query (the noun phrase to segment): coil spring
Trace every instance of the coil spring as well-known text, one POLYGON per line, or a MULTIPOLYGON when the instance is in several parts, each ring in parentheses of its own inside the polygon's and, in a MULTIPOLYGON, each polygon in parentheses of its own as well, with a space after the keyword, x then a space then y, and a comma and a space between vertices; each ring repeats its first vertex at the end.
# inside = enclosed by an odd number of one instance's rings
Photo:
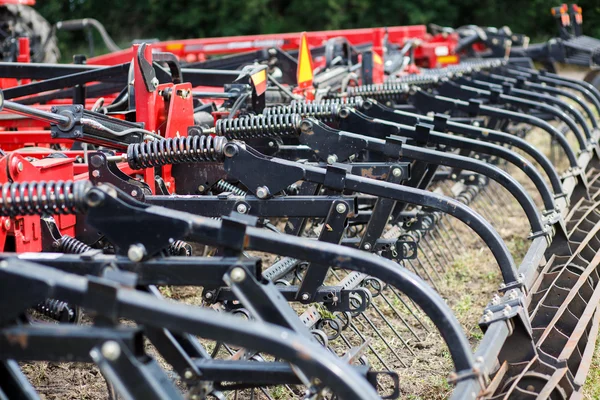
POLYGON ((84 197, 88 190, 93 185, 88 181, 41 181, 37 182, 19 182, 4 184, 2 185, 0 198, 0 215, 14 217, 18 216, 50 214, 75 214, 84 211, 85 207, 84 197))
POLYGON ((313 104, 317 103, 326 104, 330 104, 343 105, 356 108, 361 108, 364 101, 363 97, 359 96, 346 96, 342 97, 338 97, 328 98, 317 101, 313 101, 304 99, 298 100, 294 100, 289 104, 306 103, 313 104))
POLYGON ((298 114, 303 118, 312 117, 320 120, 324 122, 334 122, 338 116, 340 109, 344 106, 355 108, 360 108, 362 105, 362 97, 344 97, 342 98, 335 98, 309 102, 307 101, 293 101, 288 105, 284 105, 268 108, 262 112, 266 115, 275 115, 298 114))
POLYGON ((63 235, 57 242, 57 250, 64 253, 73 254, 81 254, 90 250, 93 250, 92 247, 74 238, 67 235, 63 235))
POLYGON ((238 196, 246 196, 247 192, 226 181, 221 179, 216 183, 214 188, 221 192, 229 192, 234 194, 238 196))
POLYGON ((141 143, 130 144, 127 150, 127 159, 131 168, 135 169, 148 168, 170 164, 202 162, 205 161, 222 161, 224 158, 223 148, 228 141, 224 138, 200 135, 196 136, 170 138, 141 143))
POLYGON ((302 120, 301 116, 297 114, 286 114, 284 115, 267 115, 247 116, 235 119, 223 119, 217 120, 215 127, 215 131, 217 135, 232 139, 260 138, 288 136, 293 136, 298 134, 302 120))
POLYGON ((191 256, 192 254, 192 246, 188 243, 182 240, 177 240, 169 246, 168 250, 168 254, 172 256, 191 256))
POLYGON ((35 308, 36 311, 50 318, 63 322, 68 322, 72 323, 77 321, 78 314, 76 309, 71 307, 66 302, 54 299, 46 299, 46 300, 38 304, 35 308))
POLYGON ((453 75, 448 71, 441 71, 437 73, 430 73, 407 75, 396 78, 388 83, 407 85, 418 85, 416 86, 435 84, 439 82, 441 78, 447 77, 453 75))
POLYGON ((398 99, 403 95, 407 93, 409 89, 408 85, 404 83, 396 83, 392 82, 390 83, 363 85, 351 87, 348 87, 348 94, 351 96, 359 96, 367 98, 371 98, 377 100, 394 100, 398 99))

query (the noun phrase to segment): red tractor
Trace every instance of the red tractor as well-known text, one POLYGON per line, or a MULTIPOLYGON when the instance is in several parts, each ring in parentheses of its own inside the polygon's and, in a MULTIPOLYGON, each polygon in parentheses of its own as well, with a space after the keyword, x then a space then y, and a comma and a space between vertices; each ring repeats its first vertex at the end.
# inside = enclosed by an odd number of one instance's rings
POLYGON ((0 48, 2 61, 21 61, 18 56, 24 53, 19 47, 25 45, 19 38, 27 37, 29 40, 31 62, 47 62, 54 63, 59 61, 60 57, 60 53, 52 25, 35 10, 31 6, 35 5, 35 0, 0 0, 0 48))

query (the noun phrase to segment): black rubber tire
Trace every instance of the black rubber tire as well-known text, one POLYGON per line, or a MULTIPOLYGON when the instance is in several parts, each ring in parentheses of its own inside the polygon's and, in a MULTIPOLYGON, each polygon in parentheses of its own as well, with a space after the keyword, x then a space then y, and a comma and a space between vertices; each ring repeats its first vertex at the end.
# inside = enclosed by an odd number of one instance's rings
POLYGON ((27 35, 30 39, 30 45, 32 58, 32 62, 58 63, 60 59, 60 52, 58 48, 57 40, 50 23, 35 10, 31 7, 20 5, 6 5, 0 8, 0 21, 3 23, 11 22, 14 31, 19 35, 27 35))

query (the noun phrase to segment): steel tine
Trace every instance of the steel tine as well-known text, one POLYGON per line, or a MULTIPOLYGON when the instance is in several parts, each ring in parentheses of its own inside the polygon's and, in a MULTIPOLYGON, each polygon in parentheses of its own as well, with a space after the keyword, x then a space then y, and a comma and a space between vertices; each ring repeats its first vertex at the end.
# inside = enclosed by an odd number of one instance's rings
POLYGON ((438 263, 438 267, 444 264, 445 263, 451 263, 451 260, 447 257, 445 253, 441 248, 437 240, 433 235, 432 230, 430 234, 430 231, 424 238, 425 242, 428 242, 430 246, 438 250, 437 251, 439 255, 443 260, 442 262, 438 263), (433 246, 430 244, 433 243, 433 246))
MULTIPOLYGON (((426 251, 418 245, 417 246, 418 251, 420 249, 426 260, 429 265, 437 275, 440 280, 442 279, 437 272, 437 270, 435 266, 432 262, 426 251)), ((430 277, 424 264, 418 256, 416 259, 415 259, 420 266, 425 270, 431 281, 431 277, 430 277)), ((410 260, 408 261, 412 263, 410 260)), ((434 256, 435 258, 435 253, 434 256)), ((436 259, 437 261, 437 256, 436 259)))
POLYGON ((457 254, 461 254, 461 250, 456 242, 456 238, 454 236, 452 231, 448 229, 448 228, 444 222, 444 217, 442 216, 439 220, 439 224, 441 228, 447 236, 449 238, 449 242, 452 243, 452 246, 454 250, 457 254))
MULTIPOLYGON (((449 255, 450 259, 451 259, 453 263, 455 261, 455 257, 454 253, 449 245, 447 240, 444 236, 440 231, 438 224, 436 223, 434 226, 434 230, 437 235, 441 240, 443 244, 446 249, 446 251, 449 255)), ((444 265, 443 266, 442 264, 442 269, 445 273, 446 269, 444 265)))
MULTIPOLYGON (((391 370, 388 365, 384 362, 380 355, 373 348, 371 344, 369 342, 368 347, 370 350, 375 356, 386 370, 391 371, 391 370)), ((367 340, 357 327, 353 321, 352 322, 351 320, 350 325, 353 330, 363 342, 367 342, 367 340)))
POLYGON ((415 356, 415 354, 406 341, 397 331, 381 311, 377 305, 373 302, 372 301, 371 305, 377 313, 383 320, 387 326, 391 329, 394 334, 403 344, 411 354, 411 355, 415 356))
MULTIPOLYGON (((410 325, 406 319, 400 312, 391 302, 387 297, 383 292, 380 294, 382 298, 385 302, 391 309, 396 316, 396 317, 400 319, 401 321, 414 337, 415 339, 420 341, 421 339, 410 325)), ((402 301, 402 302, 407 309, 408 309, 407 305, 402 301)), ((413 315, 414 317, 414 312, 413 314, 411 310, 409 310, 413 315)))
MULTIPOLYGON (((404 368, 408 367, 406 364, 391 346, 383 336, 379 330, 365 314, 361 312, 360 317, 365 320, 366 320, 369 325, 383 343, 392 353, 404 368)), ((363 323, 361 319, 357 318, 356 319, 366 331, 367 326, 363 323)))
MULTIPOLYGON (((429 272, 417 258, 416 261, 420 264, 422 268, 425 272, 429 281, 434 288, 439 291, 438 287, 437 287, 436 283, 431 276, 429 272)), ((414 270, 415 268, 411 260, 407 260, 412 267, 414 270)))

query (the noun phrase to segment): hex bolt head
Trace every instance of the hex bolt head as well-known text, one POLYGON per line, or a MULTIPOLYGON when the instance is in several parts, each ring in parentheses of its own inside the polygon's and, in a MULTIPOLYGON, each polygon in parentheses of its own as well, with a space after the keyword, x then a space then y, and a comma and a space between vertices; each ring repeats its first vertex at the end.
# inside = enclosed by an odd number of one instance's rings
POLYGON ((304 293, 301 295, 301 299, 304 301, 308 301, 310 299, 310 295, 308 293, 304 293))
POLYGON ((327 163, 330 164, 334 164, 338 159, 336 155, 329 155, 327 158, 327 163))
POLYGON ((248 210, 248 208, 245 203, 244 205, 242 202, 242 204, 238 204, 236 208, 236 211, 241 214, 245 214, 248 210))
POLYGON ((270 193, 269 194, 269 189, 265 186, 261 186, 256 189, 256 196, 261 199, 264 199, 268 197, 270 193))
POLYGON ((371 244, 369 243, 365 243, 363 247, 366 250, 370 250, 371 248, 371 244))
POLYGON ((394 177, 400 177, 402 176, 402 172, 401 168, 394 168, 392 172, 394 177))
POLYGON ((341 214, 346 212, 347 210, 347 208, 345 204, 343 203, 338 203, 336 206, 336 211, 341 214))
POLYGON ((115 361, 116 360, 120 357, 121 353, 121 349, 118 343, 115 341, 110 340, 104 343, 101 348, 101 352, 103 356, 107 359, 111 361, 115 361))
POLYGON ((212 292, 206 292, 204 296, 207 299, 212 299, 213 295, 212 292))
POLYGON ((139 244, 135 244, 130 246, 128 250, 127 255, 130 260, 134 262, 139 262, 143 259, 146 254, 146 251, 143 245, 139 244))
POLYGON ((245 270, 239 267, 235 267, 230 273, 230 277, 233 282, 238 283, 242 282, 246 278, 246 274, 245 270))
POLYGON ((205 190, 205 186, 203 185, 199 185, 198 188, 198 192, 203 193, 205 190))
POLYGON ((138 194, 137 190, 132 190, 131 192, 131 196, 136 197, 138 194))
POLYGON ((22 172, 24 168, 24 166, 22 162, 20 162, 17 164, 17 168, 18 172, 22 172))
POLYGON ((153 78, 151 81, 151 83, 154 87, 155 89, 159 84, 159 80, 157 78, 153 78))
POLYGON ((100 171, 98 170, 93 170, 92 172, 92 176, 96 178, 98 178, 100 175, 100 171))

